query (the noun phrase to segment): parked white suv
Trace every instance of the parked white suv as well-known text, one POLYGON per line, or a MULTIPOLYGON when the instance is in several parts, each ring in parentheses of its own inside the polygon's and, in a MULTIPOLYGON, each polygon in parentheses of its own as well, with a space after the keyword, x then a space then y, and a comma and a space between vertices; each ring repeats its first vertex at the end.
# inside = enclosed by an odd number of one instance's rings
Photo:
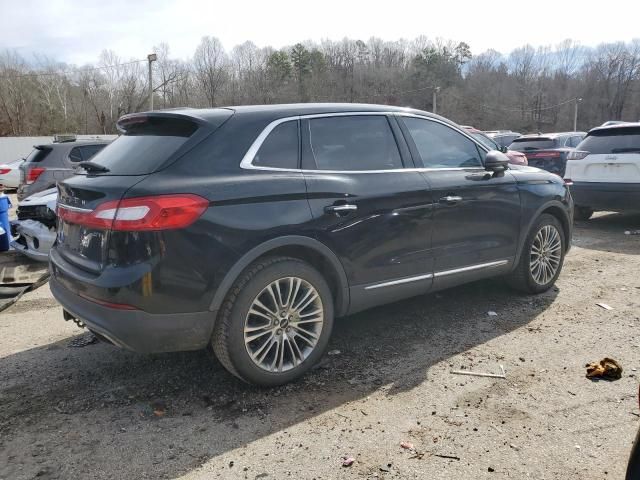
POLYGON ((574 217, 579 220, 588 220, 595 210, 606 211, 640 210, 640 122, 603 126, 592 129, 574 151, 569 153, 564 177, 566 182, 571 185, 571 191, 575 204, 574 217))

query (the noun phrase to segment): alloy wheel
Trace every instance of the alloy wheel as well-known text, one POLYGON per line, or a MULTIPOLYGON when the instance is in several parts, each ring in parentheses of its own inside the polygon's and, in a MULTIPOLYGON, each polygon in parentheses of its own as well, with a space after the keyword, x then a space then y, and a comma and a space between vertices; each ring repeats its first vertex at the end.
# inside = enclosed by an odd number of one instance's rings
POLYGON ((261 369, 275 373, 285 372, 298 366, 310 355, 317 345, 324 324, 324 312, 321 298, 316 288, 304 279, 297 277, 286 277, 270 282, 254 299, 245 318, 244 331, 244 340, 246 349, 253 363, 261 369))
POLYGON ((531 246, 530 257, 530 268, 531 274, 535 282, 540 285, 545 285, 553 279, 559 269, 562 255, 562 243, 560 233, 554 225, 545 225, 539 230, 534 239, 531 246))

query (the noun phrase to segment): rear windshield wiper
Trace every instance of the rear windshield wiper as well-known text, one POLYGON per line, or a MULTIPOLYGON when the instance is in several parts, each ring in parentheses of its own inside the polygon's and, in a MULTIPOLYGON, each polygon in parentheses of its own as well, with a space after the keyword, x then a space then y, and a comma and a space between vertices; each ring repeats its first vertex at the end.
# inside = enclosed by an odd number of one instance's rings
POLYGON ((105 173, 110 171, 108 168, 102 165, 95 163, 91 161, 84 161, 79 163, 79 166, 83 168, 89 172, 100 172, 105 173))

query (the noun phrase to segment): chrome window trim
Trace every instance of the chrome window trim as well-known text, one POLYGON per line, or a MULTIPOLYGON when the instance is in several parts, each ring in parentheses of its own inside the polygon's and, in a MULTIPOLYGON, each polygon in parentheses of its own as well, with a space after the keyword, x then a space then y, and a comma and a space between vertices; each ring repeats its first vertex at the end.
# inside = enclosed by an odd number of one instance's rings
POLYGON ((477 145, 486 153, 488 149, 464 131, 438 119, 401 111, 385 112, 356 112, 341 112, 301 115, 281 118, 273 121, 266 126, 251 145, 241 160, 240 165, 241 169, 281 172, 339 174, 367 174, 421 172, 454 171, 464 171, 471 170, 484 171, 484 167, 449 167, 445 168, 419 167, 377 170, 339 170, 295 169, 261 166, 252 165, 253 159, 267 137, 278 125, 290 121, 318 118, 349 116, 407 116, 436 122, 448 127, 460 133, 477 145))
POLYGON ((364 290, 369 290, 374 289, 417 281, 431 278, 435 278, 487 268, 491 268, 508 264, 510 260, 501 260, 485 263, 472 265, 455 269, 420 275, 412 277, 407 277, 375 284, 366 286, 364 290))

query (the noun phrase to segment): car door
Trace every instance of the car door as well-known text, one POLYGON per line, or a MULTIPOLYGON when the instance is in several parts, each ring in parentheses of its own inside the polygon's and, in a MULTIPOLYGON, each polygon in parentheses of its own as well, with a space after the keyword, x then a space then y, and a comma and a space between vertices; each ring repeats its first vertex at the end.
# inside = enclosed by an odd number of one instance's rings
POLYGON ((508 172, 496 173, 485 171, 482 162, 486 151, 464 133, 447 124, 434 119, 401 115, 399 119, 413 155, 424 167, 422 173, 430 185, 434 205, 432 245, 434 259, 434 287, 440 288, 509 270, 514 259, 519 238, 521 211, 519 193, 514 177, 508 172))
POLYGON ((315 224, 318 239, 336 253, 343 265, 350 284, 351 312, 393 300, 425 292, 430 288, 432 281, 433 259, 430 251, 432 204, 427 182, 413 167, 408 149, 394 117, 383 113, 338 114, 304 117, 301 124, 303 144, 303 172, 306 181, 308 198, 315 224))

